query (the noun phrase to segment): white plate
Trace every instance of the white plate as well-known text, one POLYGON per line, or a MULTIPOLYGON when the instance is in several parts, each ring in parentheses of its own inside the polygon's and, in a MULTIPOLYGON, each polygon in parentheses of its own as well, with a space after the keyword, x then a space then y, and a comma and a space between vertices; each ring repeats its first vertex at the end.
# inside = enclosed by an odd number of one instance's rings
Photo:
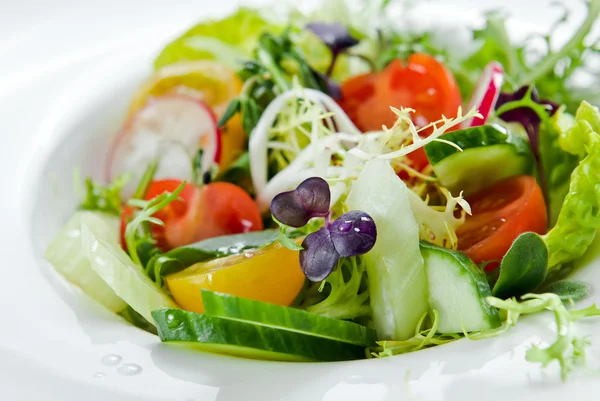
MULTIPOLYGON (((297 364, 262 362, 198 353, 161 345, 154 336, 127 325, 66 284, 40 257, 46 244, 75 207, 76 199, 72 187, 72 167, 79 166, 83 173, 99 175, 109 138, 123 119, 125 107, 134 88, 149 73, 152 58, 167 40, 199 18, 221 14, 234 8, 234 1, 210 1, 109 0, 90 2, 30 0, 0 3, 0 132, 4 141, 0 151, 2 189, 0 231, 1 285, 0 298, 0 400, 175 400, 179 401, 300 400, 481 400, 529 399, 534 400, 595 399, 600 386, 587 371, 565 384, 560 382, 556 365, 545 370, 524 360, 524 351, 531 345, 555 338, 551 316, 543 315, 523 320, 519 327, 496 339, 473 342, 465 340, 438 348, 392 358, 345 363, 297 364)), ((436 14, 476 24, 474 13, 460 14, 460 6, 481 7, 481 1, 465 0, 432 4, 436 14)), ((510 1, 529 21, 548 22, 547 1, 510 1)), ((577 276, 600 289, 600 275, 595 273, 598 263, 592 254, 588 267, 577 276)), ((590 367, 600 355, 600 335, 590 335, 595 345, 591 350, 590 367)), ((599 320, 578 325, 583 333, 600 333, 599 320)), ((585 306, 600 298, 596 292, 581 305, 585 306)), ((527 25, 516 21, 511 25, 520 29, 527 25)), ((487 7, 501 2, 485 2, 487 7)))

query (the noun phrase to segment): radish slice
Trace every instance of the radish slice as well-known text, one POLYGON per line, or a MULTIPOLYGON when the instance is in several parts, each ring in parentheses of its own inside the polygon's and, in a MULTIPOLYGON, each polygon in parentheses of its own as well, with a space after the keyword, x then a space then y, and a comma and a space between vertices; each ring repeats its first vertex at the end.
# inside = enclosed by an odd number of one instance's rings
POLYGON ((177 95, 169 95, 155 98, 151 100, 125 124, 124 128, 117 136, 112 145, 107 162, 107 179, 112 180, 120 174, 127 172, 134 174, 127 188, 124 189, 123 196, 128 197, 132 194, 148 164, 156 157, 160 160, 155 179, 170 179, 192 180, 193 160, 199 148, 203 148, 202 172, 209 171, 214 163, 219 163, 221 152, 221 134, 217 127, 216 118, 211 109, 201 101, 189 96, 177 95))
POLYGON ((463 123, 463 128, 474 127, 484 125, 491 113, 494 109, 502 88, 504 80, 504 69, 500 63, 493 61, 486 66, 473 94, 469 103, 469 110, 476 107, 483 118, 476 117, 463 123))

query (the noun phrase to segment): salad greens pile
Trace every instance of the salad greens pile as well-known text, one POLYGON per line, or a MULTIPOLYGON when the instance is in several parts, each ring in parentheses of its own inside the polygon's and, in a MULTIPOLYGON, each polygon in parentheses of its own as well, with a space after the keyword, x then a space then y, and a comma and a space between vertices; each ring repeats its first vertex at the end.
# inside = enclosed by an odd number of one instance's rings
MULTIPOLYGON (((243 7, 223 19, 201 22, 168 44, 155 59, 155 73, 141 87, 107 158, 108 184, 86 178, 80 207, 47 249, 46 256, 60 274, 98 302, 140 328, 158 335, 163 342, 183 342, 201 350, 258 359, 293 361, 335 361, 394 356, 463 339, 478 340, 498 336, 515 326, 522 315, 551 311, 556 321, 557 338, 549 347, 532 346, 526 360, 546 366, 557 361, 563 379, 583 362, 588 341, 577 333, 576 321, 600 314, 595 305, 576 310, 573 304, 589 295, 589 284, 566 279, 573 266, 592 246, 600 225, 600 76, 585 62, 600 50, 600 39, 590 35, 600 13, 600 0, 586 0, 587 17, 560 48, 551 34, 514 43, 502 13, 487 13, 485 24, 471 32, 472 51, 459 55, 439 43, 434 32, 411 32, 393 18, 394 1, 362 2, 357 10, 342 0, 330 0, 312 14, 290 9, 282 15, 243 7), (597 76, 590 85, 581 86, 576 79, 585 73, 597 76), (535 42, 546 45, 534 55, 535 42)), ((566 11, 550 32, 571 18, 566 11)))

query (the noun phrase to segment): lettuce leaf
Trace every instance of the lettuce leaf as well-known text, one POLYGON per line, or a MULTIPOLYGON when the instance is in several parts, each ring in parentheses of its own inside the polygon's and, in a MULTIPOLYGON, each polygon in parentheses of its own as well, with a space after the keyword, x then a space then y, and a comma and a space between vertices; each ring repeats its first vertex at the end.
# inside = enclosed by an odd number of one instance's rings
POLYGON ((540 128, 539 137, 539 150, 540 160, 544 168, 544 173, 546 177, 547 193, 547 207, 549 211, 549 227, 553 227, 556 223, 565 198, 569 191, 569 185, 571 174, 579 162, 579 158, 563 149, 559 143, 560 137, 572 127, 575 123, 575 119, 571 114, 567 113, 563 105, 548 121, 543 122, 540 128))
POLYGON ((191 60, 212 59, 220 61, 233 67, 238 66, 240 62, 251 56, 253 50, 256 46, 259 36, 264 32, 276 32, 281 31, 282 27, 276 26, 269 22, 257 10, 243 7, 224 19, 205 21, 195 26, 167 45, 158 56, 153 64, 156 69, 178 62, 191 60))
POLYGON ((419 225, 411 209, 410 190, 397 176, 393 169, 387 161, 374 159, 366 163, 358 178, 353 184, 345 204, 351 210, 361 210, 369 214, 377 224, 377 240, 374 247, 362 257, 365 261, 372 312, 372 322, 380 340, 405 340, 413 336, 418 323, 429 307, 428 298, 427 279, 419 244, 419 225))
POLYGON ((582 158, 579 164, 572 172, 569 188, 555 226, 544 236, 549 252, 549 273, 558 270, 562 264, 569 262, 582 256, 594 239, 597 231, 600 227, 600 164, 600 112, 598 108, 584 101, 580 106, 575 116, 575 124, 565 132, 561 133, 559 140, 561 148, 565 151, 582 158))

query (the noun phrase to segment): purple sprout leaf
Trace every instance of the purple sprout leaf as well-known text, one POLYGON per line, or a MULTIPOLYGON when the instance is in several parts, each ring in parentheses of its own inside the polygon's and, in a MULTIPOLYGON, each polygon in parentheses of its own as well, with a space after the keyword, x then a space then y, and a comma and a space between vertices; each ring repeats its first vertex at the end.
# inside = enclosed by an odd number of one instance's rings
POLYGON ((559 106, 552 102, 540 99, 536 89, 529 86, 524 86, 513 93, 501 93, 496 104, 496 110, 499 118, 507 122, 516 122, 522 125, 530 138, 530 142, 535 153, 537 149, 540 125, 543 120, 551 116, 558 110, 559 106))
POLYGON ((329 186, 325 180, 319 177, 311 177, 304 181, 294 190, 278 194, 271 202, 270 209, 273 217, 283 224, 293 227, 301 227, 307 224, 310 219, 314 217, 324 217, 329 214, 330 200, 330 191, 329 186))
POLYGON ((335 268, 340 258, 339 254, 336 250, 333 244, 330 233, 327 229, 323 227, 317 231, 310 234, 305 238, 302 244, 303 250, 299 252, 300 265, 306 277, 311 281, 316 282, 321 281, 328 277, 335 268))
POLYGON ((351 35, 347 27, 340 23, 313 22, 306 25, 306 28, 313 32, 331 51, 334 55, 344 51, 358 44, 360 42, 351 35))
POLYGON ((375 223, 371 217, 366 213, 362 211, 352 211, 342 215, 331 224, 328 227, 333 244, 340 256, 345 257, 355 256, 363 254, 371 250, 375 243, 377 236, 377 232, 375 223))
POLYGON ((343 257, 359 256, 371 250, 376 241, 377 234, 375 222, 367 213, 360 211, 351 211, 341 216, 332 223, 308 235, 302 243, 303 250, 300 251, 300 265, 307 278, 312 281, 320 281, 326 278, 335 268, 339 259, 343 257))
POLYGON ((515 122, 521 124, 528 135, 530 146, 538 167, 538 174, 540 178, 540 184, 544 193, 547 194, 547 187, 546 178, 540 155, 540 129, 541 123, 546 121, 559 109, 558 105, 550 101, 545 100, 541 100, 537 91, 533 86, 523 86, 513 93, 501 93, 496 104, 496 112, 499 118, 506 122, 515 122))
POLYGON ((339 88, 330 78, 332 74, 339 55, 359 43, 359 40, 352 36, 350 32, 346 26, 340 23, 334 23, 316 22, 307 24, 306 28, 313 32, 329 49, 332 55, 331 62, 324 76, 319 76, 323 81, 328 91, 334 98, 339 95, 339 88))

